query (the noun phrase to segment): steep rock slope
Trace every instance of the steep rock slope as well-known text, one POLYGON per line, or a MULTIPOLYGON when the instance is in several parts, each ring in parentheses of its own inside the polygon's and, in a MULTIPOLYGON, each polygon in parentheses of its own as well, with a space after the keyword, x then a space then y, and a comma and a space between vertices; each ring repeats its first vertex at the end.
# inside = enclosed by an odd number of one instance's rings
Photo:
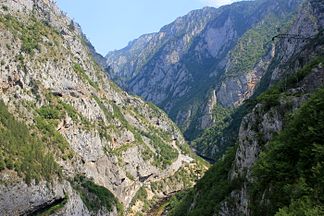
POLYGON ((0 89, 1 95, 0 114, 0 215, 34 215, 38 214, 73 215, 114 215, 126 213, 130 215, 146 211, 156 202, 173 192, 191 186, 206 167, 194 159, 178 128, 168 119, 167 115, 152 105, 144 103, 141 99, 130 96, 108 80, 105 73, 95 62, 91 54, 94 49, 88 49, 88 44, 78 26, 67 17, 49 0, 2 0, 0 4, 0 46, 1 60, 0 89))
POLYGON ((169 211, 169 215, 197 215, 203 211, 208 215, 275 215, 279 216, 292 215, 320 215, 324 214, 322 192, 324 175, 323 174, 323 109, 324 99, 323 95, 324 83, 324 36, 323 32, 324 10, 324 5, 322 1, 308 0, 303 5, 302 9, 287 33, 304 35, 307 39, 298 40, 290 38, 279 40, 276 46, 276 53, 272 62, 261 83, 254 100, 249 102, 251 107, 243 119, 237 137, 237 145, 228 151, 220 161, 213 166, 193 190, 186 194, 179 194, 170 206, 177 206, 169 211))
MULTIPOLYGON (((217 107, 214 112, 214 125, 203 132, 191 145, 200 153, 210 158, 216 159, 222 156, 222 155, 229 145, 234 145, 236 141, 242 119, 253 107, 254 104, 249 100, 236 108, 229 111, 228 110, 217 107)), ((272 43, 266 55, 257 60, 258 64, 254 67, 253 71, 259 71, 260 76, 254 88, 256 92, 253 97, 254 98, 259 94, 266 89, 273 83, 284 77, 288 76, 290 70, 279 69, 282 67, 287 69, 288 59, 294 54, 299 52, 305 41, 301 40, 287 39, 286 43, 281 46, 277 44, 278 40, 276 39, 270 43, 272 43), (264 65, 261 68, 260 65, 264 65), (260 68, 262 72, 260 74, 260 68)), ((287 23, 280 30, 279 34, 286 34, 298 35, 303 38, 310 38, 323 27, 323 12, 313 7, 312 4, 305 4, 301 12, 287 23)), ((243 62, 236 62, 244 68, 246 67, 246 58, 239 55, 239 53, 235 53, 243 62)), ((253 33, 255 29, 251 29, 253 33)))
POLYGON ((187 15, 164 27, 159 32, 143 36, 132 42, 124 49, 108 53, 106 66, 110 75, 121 87, 154 103, 165 110, 180 127, 188 139, 196 138, 202 130, 211 126, 215 123, 214 113, 217 108, 229 110, 239 105, 245 99, 252 95, 256 86, 266 69, 271 58, 271 38, 284 20, 288 20, 301 1, 291 1, 273 0, 267 1, 260 0, 241 2, 219 8, 206 8, 192 12, 187 15), (243 58, 245 62, 242 67, 242 61, 237 60, 243 58))

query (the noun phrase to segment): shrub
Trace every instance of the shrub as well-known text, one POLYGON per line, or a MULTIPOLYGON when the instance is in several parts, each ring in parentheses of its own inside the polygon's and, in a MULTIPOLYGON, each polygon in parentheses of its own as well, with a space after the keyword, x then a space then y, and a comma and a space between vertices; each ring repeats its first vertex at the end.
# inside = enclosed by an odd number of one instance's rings
POLYGON ((4 11, 8 11, 9 10, 8 6, 4 5, 3 4, 2 8, 4 11))
POLYGON ((63 117, 63 113, 56 107, 48 105, 49 106, 44 106, 40 108, 38 112, 41 117, 47 119, 61 119, 63 117))
POLYGON ((253 175, 256 180, 252 186, 252 195, 253 201, 251 207, 255 215, 274 215, 281 207, 282 209, 278 215, 284 215, 284 212, 289 212, 294 215, 294 207, 297 203, 308 205, 307 209, 315 211, 316 206, 323 206, 324 200, 321 196, 324 192, 323 188, 324 178, 323 170, 324 150, 324 87, 317 92, 300 108, 294 112, 285 129, 268 144, 268 148, 260 154, 260 158, 256 163, 253 169, 253 175), (269 200, 266 202, 260 202, 260 200, 269 200))
POLYGON ((158 134, 153 132, 149 133, 142 132, 142 134, 150 139, 150 143, 156 150, 156 155, 155 153, 154 158, 153 165, 154 165, 161 168, 165 168, 169 165, 171 165, 173 161, 177 159, 178 155, 178 151, 168 144, 163 141, 159 136, 158 134))
POLYGON ((296 87, 298 83, 299 82, 304 79, 307 75, 311 73, 312 69, 320 64, 324 64, 324 56, 320 56, 315 58, 311 62, 307 64, 301 69, 294 74, 279 82, 273 86, 268 90, 262 94, 257 98, 257 102, 264 104, 266 110, 270 109, 272 107, 276 106, 280 104, 279 100, 282 93, 289 89, 296 87))
POLYGON ((98 90, 99 88, 98 84, 91 80, 89 76, 87 75, 85 71, 80 64, 74 63, 73 66, 74 71, 79 75, 82 81, 86 82, 96 89, 98 90))
POLYGON ((229 193, 236 185, 236 182, 232 183, 233 182, 228 181, 228 173, 232 166, 235 156, 235 154, 237 147, 229 149, 222 159, 218 161, 215 165, 211 167, 201 180, 197 182, 196 186, 185 194, 180 194, 180 197, 176 197, 176 201, 171 203, 172 205, 169 215, 173 216, 182 216, 187 215, 194 216, 199 215, 203 212, 204 215, 213 215, 217 212, 219 208, 219 204, 229 193), (195 203, 194 207, 191 203, 195 203), (188 212, 190 209, 190 213, 188 212))
POLYGON ((138 200, 145 202, 147 198, 147 192, 145 188, 146 187, 141 187, 136 193, 131 202, 130 206, 131 206, 135 205, 138 200))
POLYGON ((102 186, 97 185, 89 179, 83 176, 79 175, 74 178, 73 185, 74 189, 76 189, 79 193, 81 197, 81 198, 89 210, 96 213, 100 210, 104 209, 108 211, 112 211, 114 206, 116 206, 118 211, 118 212, 122 214, 123 210, 123 206, 122 206, 111 192, 106 188, 102 186))
POLYGON ((29 183, 34 179, 36 182, 43 179, 50 180, 55 175, 61 175, 61 170, 55 161, 54 157, 48 150, 46 145, 36 136, 32 136, 26 125, 16 120, 13 115, 9 113, 4 103, 0 100, 0 166, 0 170, 4 168, 13 169, 29 183))

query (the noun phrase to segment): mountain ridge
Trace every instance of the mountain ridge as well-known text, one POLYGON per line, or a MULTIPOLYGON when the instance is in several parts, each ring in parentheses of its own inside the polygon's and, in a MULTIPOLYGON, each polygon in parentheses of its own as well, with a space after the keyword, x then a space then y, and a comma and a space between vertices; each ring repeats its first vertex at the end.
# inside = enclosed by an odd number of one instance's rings
MULTIPOLYGON (((163 30, 155 35, 155 39, 145 41, 145 37, 139 39, 141 46, 134 46, 134 54, 131 47, 127 47, 127 51, 123 50, 110 53, 107 57, 106 66, 110 68, 108 72, 111 78, 130 93, 138 95, 164 109, 178 125, 189 141, 198 137, 204 129, 212 127, 216 120, 214 114, 216 109, 225 109, 229 112, 241 104, 243 100, 250 97, 263 74, 271 57, 271 38, 275 35, 281 20, 288 19, 298 8, 300 1, 283 1, 279 0, 267 1, 252 1, 240 2, 219 8, 207 8, 195 12, 197 16, 187 15, 161 29, 170 29, 166 34, 163 30), (255 29, 242 43, 243 51, 238 52, 246 52, 250 66, 245 69, 240 65, 228 72, 235 58, 230 54, 243 39, 250 29, 255 29), (250 40, 261 42, 255 46, 251 46, 250 40), (250 49, 257 49, 258 54, 251 56, 255 51, 250 49), (267 56, 268 52, 270 57, 259 60, 262 56, 267 56), (169 38, 165 39, 167 34, 171 34, 169 38), (199 17, 207 12, 205 16, 199 17)), ((217 153, 206 156, 206 151, 199 148, 199 153, 205 156, 214 157, 217 153)))
MULTIPOLYGON (((186 193, 179 194, 171 201, 168 215, 199 215, 202 211, 209 215, 274 215, 278 216, 297 215, 323 215, 323 201, 320 190, 324 174, 316 171, 321 167, 320 162, 324 152, 315 150, 323 147, 322 131, 323 127, 323 94, 324 78, 323 19, 324 5, 321 1, 309 0, 304 3, 295 20, 289 28, 286 37, 275 40, 276 53, 267 71, 262 79, 261 84, 253 97, 240 107, 246 110, 240 114, 239 130, 232 134, 221 133, 224 137, 235 136, 229 141, 232 146, 225 154, 206 174, 197 184, 194 188, 186 193), (293 39, 296 34, 305 35, 305 38, 293 39)), ((218 139, 219 134, 215 134, 213 139, 218 139)), ((242 112, 239 108, 236 112, 242 112)))

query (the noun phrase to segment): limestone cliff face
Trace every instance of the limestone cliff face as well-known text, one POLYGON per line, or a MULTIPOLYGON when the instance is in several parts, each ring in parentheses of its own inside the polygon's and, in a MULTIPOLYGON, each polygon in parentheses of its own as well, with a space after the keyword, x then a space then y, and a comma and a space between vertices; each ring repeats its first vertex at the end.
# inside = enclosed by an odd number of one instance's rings
MULTIPOLYGON (((135 195, 140 188, 150 194, 145 199, 152 204, 172 192, 188 187, 193 184, 197 177, 194 172, 202 172, 205 168, 193 158, 178 128, 168 119, 167 115, 152 105, 144 103, 141 99, 130 96, 121 90, 107 78, 101 67, 96 64, 91 54, 95 51, 88 48, 88 44, 78 26, 62 13, 51 0, 5 0, 0 2, 0 41, 1 64, 0 85, 1 99, 11 114, 21 122, 25 123, 33 135, 44 143, 45 152, 52 154, 61 171, 60 175, 53 175, 50 180, 40 177, 36 182, 32 179, 26 184, 24 174, 15 171, 19 159, 14 159, 13 166, 6 165, 0 169, 0 215, 16 215, 42 213, 53 207, 62 206, 56 211, 50 210, 51 215, 114 215, 125 212, 129 215, 145 211, 142 201, 135 195), (92 184, 108 189, 117 199, 109 211, 104 207, 93 212, 81 191, 91 192, 92 184), (116 206, 118 201, 126 207, 122 210, 116 206), (88 180, 77 181, 75 176, 82 176, 88 180), (130 209, 136 204, 136 209, 130 209), (151 187, 159 184, 158 188, 151 187)), ((4 151, 1 146, 1 158, 4 151)))
MULTIPOLYGON (((316 89, 324 86, 323 77, 324 79, 324 73, 323 64, 320 64, 312 70, 311 74, 304 78, 296 88, 288 90, 288 94, 294 94, 298 93, 302 96, 289 96, 288 100, 283 94, 279 105, 273 107, 269 110, 266 109, 264 104, 258 104, 249 115, 245 117, 241 125, 239 136, 239 146, 235 158, 232 169, 229 174, 229 182, 239 178, 243 179, 239 189, 233 190, 227 199, 231 201, 224 201, 221 205, 221 210, 215 215, 236 215, 240 214, 245 215, 254 215, 250 208, 251 202, 251 192, 250 187, 255 181, 252 176, 252 169, 259 157, 259 155, 267 144, 272 140, 275 135, 282 131, 285 125, 285 120, 288 114, 293 112, 303 104, 316 89)), ((267 202, 266 200, 259 200, 258 202, 262 203, 267 202)))
POLYGON ((159 32, 143 36, 132 42, 124 49, 108 53, 106 65, 109 69, 110 76, 122 87, 128 91, 142 97, 146 100, 151 101, 166 111, 185 133, 187 138, 193 139, 204 129, 213 125, 213 115, 210 115, 210 108, 214 109, 216 104, 226 108, 236 107, 245 99, 252 95, 271 58, 271 47, 268 42, 272 40, 269 35, 277 34, 276 30, 282 20, 288 19, 298 6, 300 1, 259 1, 252 2, 240 2, 232 5, 219 8, 206 8, 192 12, 187 15, 164 27, 159 32), (247 59, 249 66, 244 68, 237 64, 237 54, 252 56, 247 59), (254 41, 260 41, 261 44, 254 44, 254 41), (209 103, 217 98, 215 103, 209 103))
MULTIPOLYGON (((121 86, 128 88, 128 82, 133 78, 137 77, 138 73, 142 73, 141 70, 160 49, 167 49, 170 51, 165 55, 164 55, 162 60, 167 63, 173 65, 177 63, 182 55, 186 53, 195 37, 204 29, 209 20, 215 16, 215 8, 205 8, 202 10, 193 11, 186 16, 178 18, 175 22, 162 28, 159 33, 146 34, 135 40, 130 42, 128 46, 121 50, 108 53, 106 57, 107 59, 107 66, 109 66, 111 70, 109 74, 111 75, 112 79, 116 80, 121 86)), ((163 98, 160 101, 157 97, 157 101, 162 102, 163 98)), ((161 67, 165 67, 162 64, 161 67)))
MULTIPOLYGON (((324 22, 324 16, 323 9, 324 5, 319 1, 314 0, 312 1, 308 1, 304 4, 302 9, 299 13, 294 23, 287 33, 290 34, 300 35, 306 38, 312 38, 321 31, 323 30, 324 22)), ((288 62, 292 56, 298 56, 300 51, 305 44, 309 42, 309 40, 282 40, 280 46, 275 49, 278 54, 278 58, 283 64, 288 62), (284 50, 284 52, 281 51, 284 50)), ((284 66, 280 66, 275 69, 271 77, 271 82, 272 84, 277 81, 286 76, 294 72, 294 68, 286 68, 287 70, 284 69, 284 66)), ((301 59, 298 63, 296 67, 305 63, 301 59)))

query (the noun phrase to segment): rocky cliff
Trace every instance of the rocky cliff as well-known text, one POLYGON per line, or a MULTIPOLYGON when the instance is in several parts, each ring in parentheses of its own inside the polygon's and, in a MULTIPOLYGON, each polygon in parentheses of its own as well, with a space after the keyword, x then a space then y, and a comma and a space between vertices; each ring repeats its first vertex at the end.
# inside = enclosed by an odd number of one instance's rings
MULTIPOLYGON (((276 34, 279 28, 285 28, 301 1, 291 1, 273 0, 267 1, 259 0, 251 2, 249 1, 236 3, 216 9, 210 8, 194 11, 164 27, 157 33, 145 35, 133 41, 124 49, 108 53, 106 65, 109 69, 110 76, 122 87, 128 91, 142 97, 146 100, 151 101, 166 111, 182 130, 187 138, 191 140, 197 137, 203 129, 209 128, 215 124, 215 110, 224 108, 229 111, 233 108, 239 106, 243 101, 251 96, 268 66, 272 56, 271 37, 276 34)), ((198 151, 206 156, 206 148, 198 151)))
MULTIPOLYGON (((236 205, 230 207, 228 202, 222 203, 221 215, 237 215, 237 211, 245 215, 257 215, 262 213, 266 215, 272 215, 274 210, 271 206, 267 202, 274 202, 274 200, 270 200, 267 190, 271 190, 271 183, 261 189, 263 194, 263 200, 256 200, 255 191, 253 192, 249 189, 250 185, 254 185, 261 176, 257 176, 256 171, 256 164, 260 163, 260 153, 266 154, 268 146, 274 145, 277 134, 283 134, 282 130, 289 130, 291 119, 287 116, 292 115, 298 116, 298 112, 308 103, 310 97, 319 89, 323 88, 324 84, 323 80, 324 78, 323 59, 324 49, 323 38, 324 4, 319 1, 311 1, 306 2, 288 33, 292 35, 298 34, 310 39, 306 40, 301 39, 297 40, 287 38, 279 42, 276 47, 277 53, 274 61, 276 65, 275 70, 269 70, 267 75, 272 75, 269 81, 270 89, 258 98, 261 103, 256 105, 252 112, 244 118, 240 128, 239 137, 239 144, 229 178, 231 180, 239 177, 244 179, 240 188, 232 192, 230 196, 236 205), (268 213, 261 209, 256 210, 255 206, 259 207, 263 205, 268 207, 268 213), (281 89, 276 94, 274 89, 281 89)), ((303 159, 296 153, 297 161, 303 159)), ((288 139, 285 144, 289 145, 288 139)), ((298 118, 304 118, 302 115, 298 118)))
POLYGON ((236 141, 237 145, 228 151, 223 158, 212 167, 194 189, 185 195, 178 196, 174 202, 176 207, 168 211, 170 215, 196 215, 204 209, 207 215, 275 215, 279 216, 292 215, 323 215, 323 200, 320 195, 323 181, 322 163, 323 151, 319 150, 323 148, 323 110, 324 100, 323 96, 324 80, 324 36, 323 31, 324 5, 322 1, 310 0, 304 3, 295 20, 289 28, 288 35, 277 41, 274 48, 275 54, 261 81, 261 86, 257 90, 253 99, 249 101, 250 107, 248 112, 244 117, 240 126, 236 141))
POLYGON ((84 37, 78 25, 67 17, 49 0, 1 0, 0 5, 0 46, 1 60, 0 89, 1 95, 0 114, 0 215, 114 215, 126 213, 130 215, 147 211, 157 202, 175 191, 190 187, 206 168, 193 157, 179 129, 168 118, 166 114, 154 106, 124 92, 108 79, 106 74, 95 62, 92 56, 94 50, 89 48, 89 43, 84 37))

